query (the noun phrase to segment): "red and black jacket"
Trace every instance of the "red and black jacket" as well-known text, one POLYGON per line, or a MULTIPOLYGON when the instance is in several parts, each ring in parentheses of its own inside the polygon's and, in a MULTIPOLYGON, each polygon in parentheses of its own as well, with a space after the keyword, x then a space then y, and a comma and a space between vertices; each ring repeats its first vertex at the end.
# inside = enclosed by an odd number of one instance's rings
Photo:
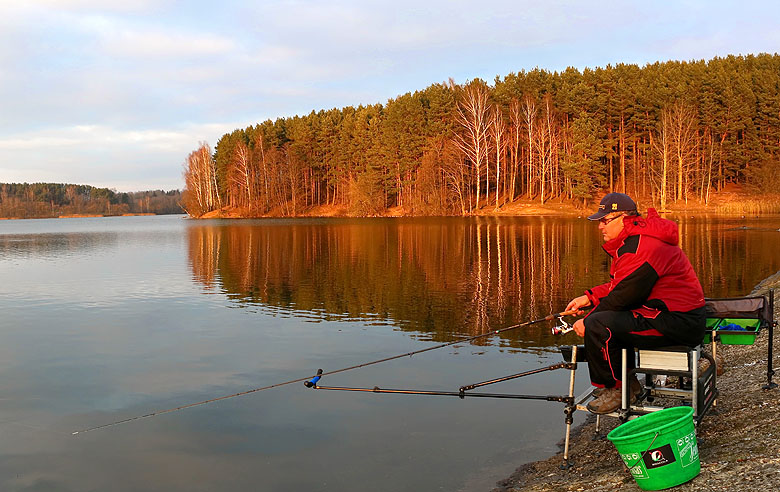
MULTIPOLYGON (((649 208, 646 219, 635 215, 623 217, 624 229, 618 237, 605 243, 602 247, 613 259, 610 271, 611 281, 585 291, 594 308, 592 312, 607 311, 631 311, 646 318, 656 318, 661 312, 696 313, 703 312, 704 300, 703 289, 687 257, 678 245, 678 228, 675 222, 660 217, 655 209, 649 208)), ((704 329, 702 317, 701 336, 704 329)), ((692 337, 682 336, 686 340, 692 337)))

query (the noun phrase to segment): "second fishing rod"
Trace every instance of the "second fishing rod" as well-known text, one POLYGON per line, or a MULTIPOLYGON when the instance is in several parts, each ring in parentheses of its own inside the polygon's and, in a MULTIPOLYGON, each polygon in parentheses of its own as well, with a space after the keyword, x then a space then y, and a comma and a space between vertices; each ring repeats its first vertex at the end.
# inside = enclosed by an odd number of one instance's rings
POLYGON ((469 341, 540 322, 552 320, 557 318, 561 324, 552 328, 552 334, 560 335, 573 331, 573 326, 563 320, 563 316, 577 314, 577 309, 549 315, 543 318, 515 325, 463 339, 445 343, 424 349, 378 360, 339 370, 326 372, 319 368, 315 377, 303 383, 306 387, 315 389, 360 392, 418 395, 446 396, 469 397, 547 400, 570 403, 571 397, 555 395, 536 395, 493 393, 472 393, 468 391, 478 388, 552 370, 576 368, 576 364, 567 362, 479 382, 461 386, 457 392, 409 389, 398 389, 357 387, 323 386, 318 384, 324 376, 338 373, 347 370, 387 361, 444 347, 455 344, 469 341))
MULTIPOLYGON (((101 429, 157 416, 211 403, 254 393, 295 383, 303 382, 308 387, 314 387, 321 377, 340 373, 393 360, 407 357, 461 343, 467 343, 478 339, 497 335, 512 330, 546 321, 559 320, 564 316, 577 314, 576 309, 553 314, 537 319, 490 331, 469 337, 458 339, 417 350, 330 371, 318 370, 316 376, 307 376, 272 384, 227 395, 220 396, 196 402, 184 404, 179 406, 151 412, 80 430, 71 434, 76 435, 101 429)), ((553 329, 553 334, 560 334, 559 326, 553 329)), ((565 321, 562 326, 567 327, 565 321)), ((570 331, 566 328, 563 332, 570 331)))
MULTIPOLYGON (((335 374, 359 368, 381 363, 430 351, 461 343, 467 343, 478 339, 497 335, 512 330, 546 321, 560 319, 564 316, 578 314, 577 309, 548 315, 546 317, 510 326, 461 339, 454 340, 422 349, 356 365, 336 370, 328 371, 318 370, 316 376, 309 381, 303 383, 308 387, 315 386, 321 377, 335 374)), ((552 332, 556 334, 555 327, 552 332)))

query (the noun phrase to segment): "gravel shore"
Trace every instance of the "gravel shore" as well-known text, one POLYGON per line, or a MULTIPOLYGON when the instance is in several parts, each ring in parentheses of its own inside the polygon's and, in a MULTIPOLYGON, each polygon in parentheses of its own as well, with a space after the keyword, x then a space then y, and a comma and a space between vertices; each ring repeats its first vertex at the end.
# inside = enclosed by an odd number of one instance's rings
MULTIPOLYGON (((776 426, 780 415, 780 387, 769 390, 761 389, 767 383, 767 356, 768 330, 762 330, 754 345, 718 345, 718 352, 724 355, 726 372, 717 378, 717 386, 720 392, 716 407, 705 417, 697 430, 697 437, 701 463, 701 473, 693 480, 674 489, 681 491, 735 491, 776 490, 780 485, 780 429, 776 426)), ((561 470, 562 452, 546 460, 530 463, 519 468, 508 478, 499 482, 493 492, 537 491, 641 491, 623 464, 613 444, 604 438, 593 440, 595 433, 595 417, 591 417, 573 433, 570 457, 573 466, 567 470, 561 470)), ((774 292, 775 302, 774 320, 780 320, 780 271, 757 286, 753 294, 766 294, 771 288, 774 292)), ((780 328, 775 328, 773 366, 777 370, 780 365, 780 328)), ((620 423, 616 418, 606 417, 601 419, 601 434, 605 435, 620 423)), ((780 383, 780 369, 772 381, 780 383)))

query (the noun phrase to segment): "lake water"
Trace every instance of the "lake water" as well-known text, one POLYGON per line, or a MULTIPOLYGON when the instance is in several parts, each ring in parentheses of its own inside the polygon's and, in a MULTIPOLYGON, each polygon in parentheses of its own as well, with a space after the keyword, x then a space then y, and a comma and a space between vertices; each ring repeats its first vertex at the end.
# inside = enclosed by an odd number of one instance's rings
MULTIPOLYGON (((569 299, 606 278, 608 265, 595 224, 574 218, 278 219, 243 221, 195 221, 176 216, 0 221, 0 334, 0 491, 291 491, 353 491, 488 490, 520 464, 552 454, 564 432, 562 403, 392 395, 310 390, 298 383, 79 434, 72 432, 179 406, 307 376, 418 349, 562 311, 569 299)), ((556 346, 578 341, 573 334, 558 339, 549 334, 552 323, 545 322, 471 344, 461 344, 324 378, 322 385, 455 390, 462 385, 560 362, 556 346)), ((780 216, 755 219, 679 218, 683 243, 709 297, 745 295, 762 279, 780 270, 780 216)), ((486 388, 487 392, 557 395, 567 392, 567 372, 554 371, 486 388)), ((587 370, 578 373, 580 389, 587 385, 587 370)))

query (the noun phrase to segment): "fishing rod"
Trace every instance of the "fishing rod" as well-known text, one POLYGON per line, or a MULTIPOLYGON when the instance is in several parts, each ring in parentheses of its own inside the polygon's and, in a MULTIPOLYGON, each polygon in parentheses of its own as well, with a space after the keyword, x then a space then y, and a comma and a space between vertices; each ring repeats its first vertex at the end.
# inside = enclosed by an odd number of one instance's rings
MULTIPOLYGON (((318 370, 316 376, 303 384, 308 388, 326 390, 398 394, 442 396, 456 396, 462 399, 466 397, 498 398, 509 399, 540 400, 561 402, 571 406, 573 402, 573 396, 512 394, 500 393, 469 393, 468 391, 481 387, 558 369, 576 369, 576 361, 555 364, 544 367, 510 375, 461 386, 457 392, 451 391, 408 389, 389 389, 376 386, 372 388, 364 387, 347 387, 323 386, 318 384, 325 375, 333 374, 339 371, 324 372, 322 368, 318 370)), ((565 321, 561 316, 577 313, 573 310, 549 316, 543 319, 525 323, 524 325, 545 320, 557 318, 561 324, 550 329, 553 335, 562 335, 574 330, 573 326, 565 321)), ((499 330, 496 333, 521 326, 517 325, 499 330)), ((449 341, 445 346, 453 343, 449 341)), ((477 336, 485 336, 485 333, 477 336)))
MULTIPOLYGON (((574 414, 577 409, 577 402, 574 395, 575 375, 579 359, 577 345, 572 345, 569 358, 562 347, 561 352, 569 361, 519 373, 461 386, 457 392, 451 391, 408 389, 389 389, 376 386, 372 388, 362 387, 349 387, 323 386, 319 384, 323 376, 334 373, 325 373, 322 369, 318 370, 316 376, 303 384, 308 388, 323 390, 414 395, 447 396, 453 396, 461 398, 472 397, 525 400, 539 400, 563 403, 566 429, 563 451, 563 464, 559 467, 566 470, 572 466, 569 460, 571 429, 574 422, 574 414), (473 389, 557 369, 566 369, 570 371, 568 395, 539 395, 469 392, 473 389)), ((552 335, 561 335, 574 331, 574 326, 566 322, 562 316, 572 314, 577 314, 579 310, 572 310, 543 318, 549 320, 557 317, 560 324, 551 328, 552 335)), ((538 322, 543 320, 534 320, 538 322)))
POLYGON ((305 387, 314 389, 359 392, 440 396, 454 396, 462 399, 466 397, 496 398, 503 399, 544 400, 571 404, 573 400, 571 396, 547 395, 510 394, 502 393, 469 393, 468 391, 475 388, 506 381, 543 372, 561 369, 570 369, 574 368, 574 363, 564 362, 537 369, 467 385, 461 386, 457 392, 449 391, 380 388, 376 386, 372 388, 362 387, 344 387, 322 386, 318 384, 324 374, 319 371, 317 375, 312 380, 304 382, 305 387))
MULTIPOLYGON (((215 402, 292 384, 302 382, 308 387, 312 387, 323 376, 336 374, 389 361, 430 351, 461 343, 465 343, 482 338, 500 334, 515 329, 558 318, 565 326, 569 326, 562 320, 563 316, 578 314, 576 309, 553 314, 534 320, 491 331, 465 338, 447 342, 426 348, 351 366, 326 372, 319 368, 315 377, 308 376, 290 380, 265 386, 175 407, 156 411, 72 432, 73 436, 101 429, 161 415, 215 402)), ((555 329, 561 327, 555 327, 552 334, 556 334, 555 329)))

